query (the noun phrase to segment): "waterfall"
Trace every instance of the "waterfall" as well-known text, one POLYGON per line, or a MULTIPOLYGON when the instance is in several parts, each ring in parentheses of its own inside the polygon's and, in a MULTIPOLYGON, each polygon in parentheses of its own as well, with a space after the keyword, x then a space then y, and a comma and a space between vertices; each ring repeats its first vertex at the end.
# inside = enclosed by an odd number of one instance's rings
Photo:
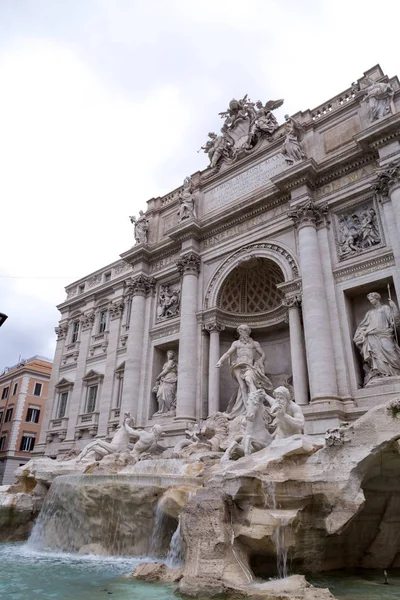
POLYGON ((180 527, 180 520, 176 529, 171 539, 170 545, 166 561, 170 567, 179 567, 183 565, 184 561, 184 548, 183 541, 181 536, 180 527))
POLYGON ((288 577, 288 553, 290 545, 291 535, 291 522, 293 518, 292 511, 285 511, 277 508, 275 486, 275 482, 268 482, 264 490, 264 503, 267 509, 269 509, 271 515, 276 519, 278 523, 272 536, 272 540, 275 546, 276 552, 277 567, 278 577, 282 579, 288 577))
POLYGON ((164 514, 160 508, 156 508, 159 499, 169 486, 193 484, 193 478, 170 474, 166 475, 134 474, 132 475, 89 475, 59 476, 53 481, 28 542, 31 548, 74 553, 86 547, 96 544, 96 551, 109 555, 130 556, 152 556, 161 558, 166 556, 172 535, 176 527, 176 520, 164 514))

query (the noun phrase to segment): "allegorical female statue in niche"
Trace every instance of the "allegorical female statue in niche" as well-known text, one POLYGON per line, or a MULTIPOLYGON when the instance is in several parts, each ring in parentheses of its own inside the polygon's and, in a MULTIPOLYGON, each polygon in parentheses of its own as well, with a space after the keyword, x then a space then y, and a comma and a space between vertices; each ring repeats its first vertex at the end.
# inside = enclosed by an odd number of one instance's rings
POLYGON ((163 366, 162 370, 156 379, 156 383, 152 391, 156 394, 158 405, 158 411, 152 416, 167 415, 174 415, 176 408, 176 399, 178 372, 177 362, 175 356, 175 352, 172 350, 167 350, 167 361, 163 366))
POLYGON ((374 378, 396 376, 400 376, 400 348, 397 342, 395 329, 400 320, 399 310, 393 301, 389 299, 389 305, 382 304, 380 294, 372 291, 367 297, 372 305, 357 328, 354 337, 354 341, 361 353, 364 363, 365 374, 364 385, 374 378))

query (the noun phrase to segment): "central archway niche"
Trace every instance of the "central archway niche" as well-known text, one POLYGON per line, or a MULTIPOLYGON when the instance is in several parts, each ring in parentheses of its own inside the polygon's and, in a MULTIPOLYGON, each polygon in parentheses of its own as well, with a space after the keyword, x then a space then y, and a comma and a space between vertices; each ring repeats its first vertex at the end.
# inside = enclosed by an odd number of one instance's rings
MULTIPOLYGON (((216 299, 216 307, 221 318, 225 323, 225 329, 220 336, 220 356, 228 350, 233 341, 237 339, 236 328, 240 323, 246 323, 251 327, 253 339, 259 342, 265 354, 265 370, 275 386, 283 384, 291 374, 290 342, 288 325, 285 319, 285 312, 282 304, 283 294, 277 286, 285 281, 285 276, 280 266, 270 258, 251 255, 241 260, 226 276, 219 288, 216 299)), ((229 366, 227 362, 220 370, 220 409, 225 411, 231 397, 236 389, 236 384, 231 375, 229 366)))

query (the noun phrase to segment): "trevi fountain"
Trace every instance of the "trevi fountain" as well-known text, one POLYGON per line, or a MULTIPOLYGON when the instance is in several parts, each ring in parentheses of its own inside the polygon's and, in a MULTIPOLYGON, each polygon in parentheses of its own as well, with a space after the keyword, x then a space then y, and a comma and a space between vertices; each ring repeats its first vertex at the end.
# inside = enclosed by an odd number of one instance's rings
POLYGON ((33 459, 17 468, 11 482, 0 487, 0 598, 78 600, 112 598, 262 598, 266 600, 372 600, 400 598, 400 316, 398 306, 400 287, 400 86, 397 77, 387 78, 377 64, 341 94, 312 111, 301 112, 279 124, 273 113, 284 101, 251 102, 247 95, 228 104, 220 134, 211 133, 203 148, 211 162, 205 171, 186 178, 182 186, 165 197, 149 200, 147 210, 132 218, 135 244, 117 262, 67 287, 67 299, 58 307, 61 313, 48 407, 33 459))

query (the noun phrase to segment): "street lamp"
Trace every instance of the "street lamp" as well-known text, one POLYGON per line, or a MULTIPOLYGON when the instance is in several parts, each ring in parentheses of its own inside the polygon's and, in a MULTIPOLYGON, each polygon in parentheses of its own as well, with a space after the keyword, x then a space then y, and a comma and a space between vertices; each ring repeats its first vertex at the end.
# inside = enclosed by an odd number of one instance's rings
POLYGON ((1 327, 8 317, 6 314, 2 313, 0 313, 0 327, 1 327))

